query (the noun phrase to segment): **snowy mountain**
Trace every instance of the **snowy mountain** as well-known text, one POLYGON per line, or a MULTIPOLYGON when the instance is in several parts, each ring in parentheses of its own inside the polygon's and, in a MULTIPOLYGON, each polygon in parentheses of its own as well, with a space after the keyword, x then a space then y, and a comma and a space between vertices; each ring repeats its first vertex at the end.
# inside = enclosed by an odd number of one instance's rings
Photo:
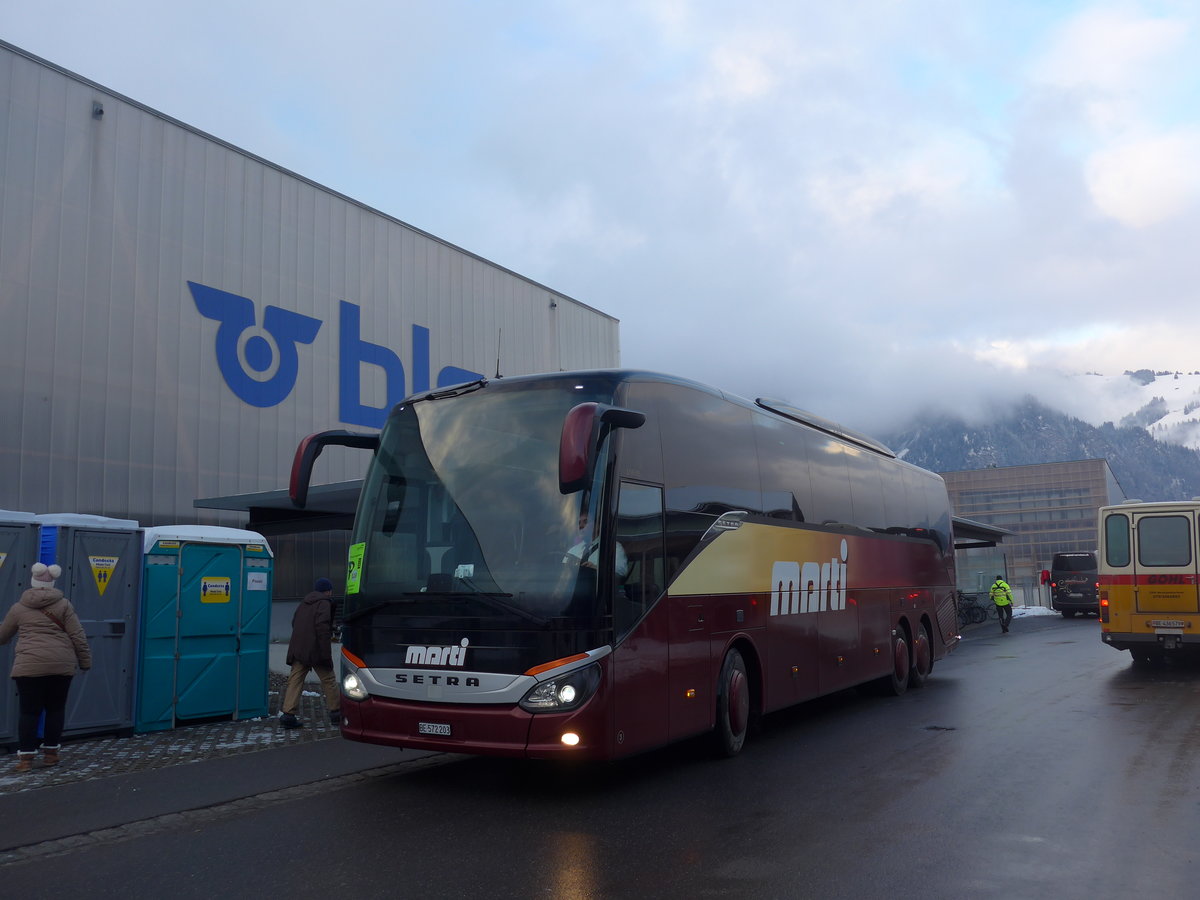
MULTIPOLYGON (((906 460, 933 471, 942 472, 1097 458, 1105 458, 1128 497, 1146 500, 1181 500, 1200 495, 1200 451, 1156 438, 1151 431, 1131 421, 1139 415, 1154 418, 1150 426, 1173 424, 1180 431, 1188 427, 1188 414, 1181 412, 1191 400, 1178 404, 1178 415, 1169 405, 1162 387, 1176 384, 1173 374, 1169 377, 1160 376, 1145 386, 1159 385, 1159 393, 1151 396, 1128 392, 1141 406, 1119 415, 1122 406, 1112 402, 1113 416, 1126 424, 1105 420, 1099 427, 1056 410, 1029 396, 982 425, 968 425, 962 418, 947 414, 922 416, 910 426, 880 438, 906 460)), ((1200 386, 1200 376, 1194 376, 1196 385, 1200 386)), ((1099 394, 1103 386, 1095 385, 1099 394)))
POLYGON ((1109 422, 1117 426, 1137 426, 1145 428, 1155 439, 1200 450, 1200 371, 1184 372, 1143 369, 1115 375, 1088 374, 1069 376, 1073 395, 1060 403, 1094 426, 1109 422))

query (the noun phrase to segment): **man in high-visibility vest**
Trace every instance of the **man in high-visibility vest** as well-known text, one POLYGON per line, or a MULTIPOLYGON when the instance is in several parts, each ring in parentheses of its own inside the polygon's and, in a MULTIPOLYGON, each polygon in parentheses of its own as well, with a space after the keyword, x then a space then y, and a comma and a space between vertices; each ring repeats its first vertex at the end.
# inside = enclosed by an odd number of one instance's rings
POLYGON ((994 583, 990 589, 990 598, 997 608, 1002 629, 1002 633, 1008 633, 1012 617, 1012 608, 1013 598, 1010 586, 1003 580, 1002 576, 997 575, 994 583))

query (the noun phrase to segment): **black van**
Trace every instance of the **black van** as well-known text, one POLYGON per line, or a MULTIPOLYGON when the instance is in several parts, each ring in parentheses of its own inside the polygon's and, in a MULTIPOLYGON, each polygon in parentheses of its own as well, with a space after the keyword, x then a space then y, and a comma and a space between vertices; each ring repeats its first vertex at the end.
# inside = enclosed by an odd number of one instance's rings
POLYGON ((1053 555, 1050 572, 1050 586, 1053 609, 1060 611, 1065 618, 1073 617, 1078 613, 1089 613, 1098 614, 1098 579, 1096 555, 1092 552, 1064 552, 1053 555))

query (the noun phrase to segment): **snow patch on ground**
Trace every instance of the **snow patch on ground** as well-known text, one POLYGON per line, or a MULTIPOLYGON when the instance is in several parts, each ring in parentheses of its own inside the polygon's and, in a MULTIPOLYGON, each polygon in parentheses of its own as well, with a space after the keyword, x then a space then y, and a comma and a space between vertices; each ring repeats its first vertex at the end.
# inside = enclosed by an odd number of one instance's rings
POLYGON ((1014 618, 1028 616, 1051 615, 1061 615, 1058 611, 1046 607, 1036 606, 1014 606, 1013 611, 1014 618))

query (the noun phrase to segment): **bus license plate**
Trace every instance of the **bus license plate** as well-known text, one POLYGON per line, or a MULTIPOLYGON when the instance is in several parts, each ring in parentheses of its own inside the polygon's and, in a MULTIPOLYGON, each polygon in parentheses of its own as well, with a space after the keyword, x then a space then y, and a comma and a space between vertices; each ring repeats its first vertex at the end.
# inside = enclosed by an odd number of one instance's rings
POLYGON ((451 726, 447 723, 440 723, 418 722, 418 733, 426 735, 451 736, 451 726))
POLYGON ((1181 629, 1185 627, 1185 622, 1178 620, 1150 620, 1149 625, 1157 629, 1181 629))

